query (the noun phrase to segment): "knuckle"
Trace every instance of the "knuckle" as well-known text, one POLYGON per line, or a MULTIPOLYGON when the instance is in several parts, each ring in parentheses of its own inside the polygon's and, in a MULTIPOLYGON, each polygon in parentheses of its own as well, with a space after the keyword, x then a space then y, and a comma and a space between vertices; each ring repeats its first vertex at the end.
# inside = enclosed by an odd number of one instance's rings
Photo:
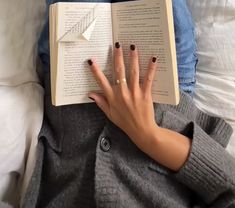
POLYGON ((114 93, 110 93, 108 97, 107 96, 107 100, 110 107, 111 105, 112 107, 113 103, 115 103, 115 99, 116 101, 114 93))
POLYGON ((149 102, 147 101, 151 100, 151 90, 148 90, 145 94, 144 92, 144 96, 143 96, 145 101, 149 102))
POLYGON ((94 66, 91 70, 92 73, 97 76, 98 74, 98 69, 95 67, 94 66))
POLYGON ((117 58, 122 58, 123 56, 122 50, 117 50, 115 55, 116 55, 117 58))
POLYGON ((146 81, 149 83, 153 82, 152 81, 152 77, 149 75, 148 74, 146 81))
POLYGON ((154 65, 153 67, 152 65, 149 69, 150 71, 154 71, 155 69, 154 65))
POLYGON ((129 106, 130 102, 129 98, 125 97, 127 98, 123 99, 123 102, 125 106, 129 106))
POLYGON ((102 75, 99 70, 98 68, 94 68, 92 71, 92 72, 94 75, 96 79, 97 80, 98 80, 102 79, 102 75))
POLYGON ((135 60, 138 60, 138 57, 137 52, 132 52, 134 53, 130 53, 132 54, 132 58, 135 60))
POLYGON ((122 90, 121 89, 121 94, 120 92, 122 100, 124 103, 128 103, 129 101, 129 95, 126 91, 122 90))
POLYGON ((115 60, 117 63, 123 61, 123 54, 121 52, 117 52, 119 53, 116 53, 115 58, 115 60))
POLYGON ((98 101, 98 102, 95 103, 100 107, 98 108, 101 108, 104 112, 104 108, 103 104, 98 101))
POLYGON ((138 75, 137 70, 138 72, 137 68, 133 67, 132 69, 131 67, 131 73, 133 76, 137 76, 138 75))
POLYGON ((95 77, 95 78, 97 82, 99 85, 102 84, 103 84, 103 80, 98 76, 95 77))
POLYGON ((117 66, 116 68, 116 72, 120 73, 120 72, 124 71, 124 67, 122 66, 117 66))
POLYGON ((132 95, 134 100, 140 100, 141 99, 141 95, 140 90, 133 90, 133 91, 132 95))

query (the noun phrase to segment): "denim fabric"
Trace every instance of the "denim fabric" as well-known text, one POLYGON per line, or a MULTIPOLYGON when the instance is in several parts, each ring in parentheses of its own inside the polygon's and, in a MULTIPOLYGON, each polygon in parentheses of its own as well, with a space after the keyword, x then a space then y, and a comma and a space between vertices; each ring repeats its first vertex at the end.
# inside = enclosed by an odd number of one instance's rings
POLYGON ((174 0, 173 3, 174 24, 175 28, 175 38, 177 55, 178 71, 179 83, 180 89, 186 92, 192 96, 194 91, 195 85, 195 77, 196 67, 198 60, 196 54, 196 42, 194 34, 194 26, 193 22, 192 17, 189 11, 185 0, 174 0))
MULTIPOLYGON (((173 0, 174 23, 175 25, 175 38, 177 54, 178 69, 179 83, 180 89, 186 92, 192 96, 194 91, 195 83, 195 71, 197 62, 196 51, 196 43, 194 35, 194 27, 191 15, 189 11, 185 0, 173 0)), ((44 66, 44 71, 47 72, 50 70, 49 33, 49 22, 47 18, 46 23, 40 38, 38 47, 39 55, 41 59, 44 66)), ((111 2, 109 1, 116 2, 121 0, 46 0, 47 4, 47 8, 46 15, 48 17, 48 8, 50 4, 58 2, 111 2)))

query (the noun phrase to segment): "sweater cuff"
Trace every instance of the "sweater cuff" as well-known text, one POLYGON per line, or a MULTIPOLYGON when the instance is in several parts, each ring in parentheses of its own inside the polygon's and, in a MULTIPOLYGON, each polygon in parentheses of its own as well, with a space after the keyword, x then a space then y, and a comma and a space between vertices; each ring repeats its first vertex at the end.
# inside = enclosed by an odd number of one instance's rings
POLYGON ((222 119, 221 118, 209 115, 199 110, 197 116, 195 120, 196 120, 197 125, 198 125, 212 138, 219 143, 225 148, 226 148, 229 142, 229 140, 233 132, 233 130, 231 126, 222 119))
POLYGON ((235 163, 234 158, 228 154, 224 148, 210 137, 200 128, 193 122, 191 126, 193 134, 192 144, 190 152, 188 159, 182 168, 174 175, 179 182, 182 183, 194 191, 208 204, 212 203, 213 201, 217 199, 223 194, 227 192, 235 192, 235 163))

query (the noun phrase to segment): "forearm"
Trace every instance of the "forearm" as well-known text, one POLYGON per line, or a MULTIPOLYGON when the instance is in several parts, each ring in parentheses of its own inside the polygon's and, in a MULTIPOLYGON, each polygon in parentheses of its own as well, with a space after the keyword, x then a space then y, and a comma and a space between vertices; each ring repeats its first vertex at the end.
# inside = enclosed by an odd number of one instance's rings
POLYGON ((190 139, 185 136, 174 131, 163 128, 156 126, 149 134, 148 136, 151 137, 150 141, 153 141, 148 144, 148 145, 141 144, 146 147, 142 148, 144 147, 140 148, 153 159, 164 166, 174 171, 178 171, 183 165, 186 161, 188 157, 190 151, 191 145, 191 139, 190 139))

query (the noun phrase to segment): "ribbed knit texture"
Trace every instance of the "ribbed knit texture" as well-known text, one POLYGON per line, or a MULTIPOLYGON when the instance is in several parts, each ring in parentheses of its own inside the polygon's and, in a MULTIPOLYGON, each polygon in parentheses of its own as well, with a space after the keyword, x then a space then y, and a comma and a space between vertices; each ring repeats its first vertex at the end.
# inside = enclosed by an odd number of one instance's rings
POLYGON ((196 108, 190 97, 185 94, 181 93, 181 100, 179 106, 161 105, 155 105, 156 122, 161 126, 181 133, 192 139, 192 145, 189 158, 179 172, 175 173, 157 163, 142 152, 133 144, 126 134, 109 121, 95 104, 77 105, 53 107, 51 103, 49 80, 47 77, 45 91, 46 89, 45 116, 44 123, 40 133, 36 167, 23 203, 23 208, 32 208, 36 207, 43 208, 88 208, 92 207, 107 208, 131 207, 140 208, 146 207, 167 208, 200 208, 209 206, 222 208, 227 207, 232 208, 235 200, 235 161, 224 149, 232 132, 231 127, 221 119, 207 115, 196 108), (104 152, 100 143, 103 137, 109 142, 111 148, 104 152))
POLYGON ((224 151, 223 147, 217 143, 204 132, 196 125, 194 125, 193 129, 193 138, 197 138, 193 140, 192 147, 190 156, 187 162, 183 168, 177 173, 176 177, 186 185, 191 186, 193 190, 199 194, 205 202, 209 203, 214 200, 218 198, 218 196, 230 189, 230 190, 234 190, 235 182, 235 167, 234 158, 230 157, 228 153, 224 151))

